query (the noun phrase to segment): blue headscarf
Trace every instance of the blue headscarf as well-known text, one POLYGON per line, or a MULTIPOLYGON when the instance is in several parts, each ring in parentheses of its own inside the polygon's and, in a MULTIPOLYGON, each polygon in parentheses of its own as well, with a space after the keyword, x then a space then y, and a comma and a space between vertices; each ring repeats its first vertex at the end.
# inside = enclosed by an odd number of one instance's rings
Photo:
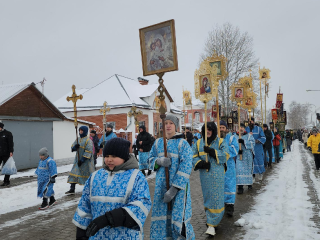
POLYGON ((88 132, 88 127, 86 126, 82 126, 78 129, 83 131, 82 135, 81 133, 80 136, 82 138, 86 136, 87 136, 88 132))

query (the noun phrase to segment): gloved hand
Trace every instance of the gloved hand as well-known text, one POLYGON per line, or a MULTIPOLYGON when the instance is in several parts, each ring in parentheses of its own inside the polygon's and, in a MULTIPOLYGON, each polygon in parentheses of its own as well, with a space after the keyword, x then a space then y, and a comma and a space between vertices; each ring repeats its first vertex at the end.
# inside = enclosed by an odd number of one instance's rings
POLYGON ((244 144, 244 139, 238 139, 238 143, 240 143, 244 144))
POLYGON ((169 190, 164 194, 164 200, 162 200, 166 203, 170 202, 176 195, 178 191, 178 189, 172 186, 171 186, 169 190))
POLYGON ((204 146, 204 152, 208 153, 209 155, 215 159, 216 159, 216 156, 215 149, 211 148, 208 146, 204 146))
POLYGON ((312 151, 312 148, 310 147, 307 148, 309 149, 307 150, 312 151))
POLYGON ((79 149, 80 145, 79 144, 75 144, 72 148, 72 152, 77 151, 79 149))
POLYGON ((255 140, 256 145, 257 144, 261 144, 261 143, 259 140, 255 140))
POLYGON ((50 178, 50 183, 55 183, 55 181, 56 183, 55 178, 50 178))
POLYGON ((210 162, 207 162, 203 160, 202 160, 196 165, 195 169, 207 169, 209 172, 210 168, 210 162))
POLYGON ((161 157, 157 159, 156 162, 159 166, 168 167, 171 165, 171 159, 167 157, 161 157))
POLYGON ((193 137, 197 140, 198 140, 198 137, 196 136, 193 137))
POLYGON ((86 233, 87 237, 89 237, 93 236, 101 229, 105 227, 110 225, 110 220, 109 222, 110 215, 112 218, 111 214, 109 215, 108 216, 108 212, 96 218, 91 222, 87 228, 86 233))
POLYGON ((238 154, 239 152, 239 156, 241 154, 243 154, 243 150, 239 150, 238 154))
POLYGON ((105 141, 104 141, 100 144, 99 148, 100 146, 100 149, 104 148, 105 145, 105 141))

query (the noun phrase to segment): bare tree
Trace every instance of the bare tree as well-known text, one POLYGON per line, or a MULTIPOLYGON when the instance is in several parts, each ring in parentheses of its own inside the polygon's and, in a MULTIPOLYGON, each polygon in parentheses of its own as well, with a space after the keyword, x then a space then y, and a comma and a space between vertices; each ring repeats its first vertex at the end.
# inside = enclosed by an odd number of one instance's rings
POLYGON ((311 108, 310 104, 301 104, 294 101, 289 105, 288 121, 288 125, 293 129, 300 129, 307 125, 309 120, 308 117, 310 113, 310 108, 311 108))
MULTIPOLYGON (((230 100, 230 86, 246 73, 248 73, 251 69, 255 74, 258 67, 258 60, 255 56, 253 49, 253 38, 246 32, 242 33, 238 27, 234 27, 231 23, 226 23, 221 26, 217 25, 209 32, 208 37, 205 43, 205 47, 203 52, 200 57, 200 62, 209 56, 213 56, 214 50, 219 55, 223 55, 227 58, 227 62, 226 69, 229 74, 227 78, 223 81, 221 81, 219 89, 219 101, 228 114, 233 105, 230 100)), ((257 80, 257 76, 253 74, 253 78, 257 80)), ((259 90, 256 87, 255 90, 259 90)))

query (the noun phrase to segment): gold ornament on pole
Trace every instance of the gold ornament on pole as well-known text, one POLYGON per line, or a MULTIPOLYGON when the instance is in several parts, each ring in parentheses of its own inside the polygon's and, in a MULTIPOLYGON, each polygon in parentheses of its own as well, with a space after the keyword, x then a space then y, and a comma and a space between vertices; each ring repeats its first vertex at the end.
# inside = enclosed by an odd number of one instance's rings
POLYGON ((105 101, 103 105, 103 108, 100 109, 100 113, 104 114, 103 115, 103 142, 105 142, 105 136, 106 122, 107 124, 106 119, 106 113, 110 111, 110 109, 111 108, 107 107, 107 102, 105 101))
MULTIPOLYGON (((83 99, 83 97, 80 93, 80 95, 77 95, 75 90, 76 88, 76 86, 74 85, 72 85, 72 95, 70 98, 69 95, 66 99, 68 102, 71 101, 73 102, 74 112, 74 124, 76 132, 76 137, 77 143, 78 145, 78 131, 77 112, 76 102, 83 99)), ((79 148, 77 151, 78 162, 80 160, 79 155, 79 148)))
POLYGON ((259 65, 259 71, 260 87, 260 91, 261 109, 262 123, 266 123, 266 98, 267 94, 266 93, 266 88, 265 91, 265 118, 264 120, 263 115, 262 92, 262 82, 265 86, 265 89, 268 83, 268 81, 271 77, 270 76, 270 70, 265 68, 265 67, 262 69, 261 70, 259 65))
MULTIPOLYGON (((185 105, 188 109, 188 106, 191 106, 191 112, 192 116, 191 123, 191 132, 193 129, 193 116, 192 101, 191 95, 190 91, 186 90, 185 91, 183 87, 183 110, 185 113, 185 105)), ((185 127, 186 129, 186 125, 185 123, 185 127)), ((185 133, 186 135, 186 132, 185 133)))
POLYGON ((138 130, 139 125, 138 116, 140 116, 144 113, 140 110, 137 110, 137 108, 135 106, 134 104, 131 109, 128 113, 128 117, 134 117, 135 122, 134 123, 136 127, 137 133, 139 129, 138 130))
POLYGON ((253 79, 250 72, 250 74, 251 75, 240 78, 239 81, 240 84, 244 84, 246 87, 245 89, 246 93, 246 97, 243 101, 242 106, 242 108, 248 109, 249 115, 249 122, 251 119, 251 110, 257 107, 257 95, 253 90, 253 79))

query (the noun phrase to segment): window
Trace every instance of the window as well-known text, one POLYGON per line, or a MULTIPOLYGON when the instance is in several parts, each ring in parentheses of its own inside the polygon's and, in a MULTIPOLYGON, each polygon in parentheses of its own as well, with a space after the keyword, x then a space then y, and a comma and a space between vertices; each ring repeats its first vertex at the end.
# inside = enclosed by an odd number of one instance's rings
POLYGON ((195 114, 195 120, 198 122, 200 122, 200 115, 197 111, 195 114))
POLYGON ((192 113, 189 113, 188 116, 188 122, 191 123, 192 121, 192 113))
POLYGON ((145 121, 139 121, 139 126, 145 126, 145 121))
POLYGON ((201 114, 203 115, 202 118, 203 118, 203 122, 205 122, 205 113, 201 114))

